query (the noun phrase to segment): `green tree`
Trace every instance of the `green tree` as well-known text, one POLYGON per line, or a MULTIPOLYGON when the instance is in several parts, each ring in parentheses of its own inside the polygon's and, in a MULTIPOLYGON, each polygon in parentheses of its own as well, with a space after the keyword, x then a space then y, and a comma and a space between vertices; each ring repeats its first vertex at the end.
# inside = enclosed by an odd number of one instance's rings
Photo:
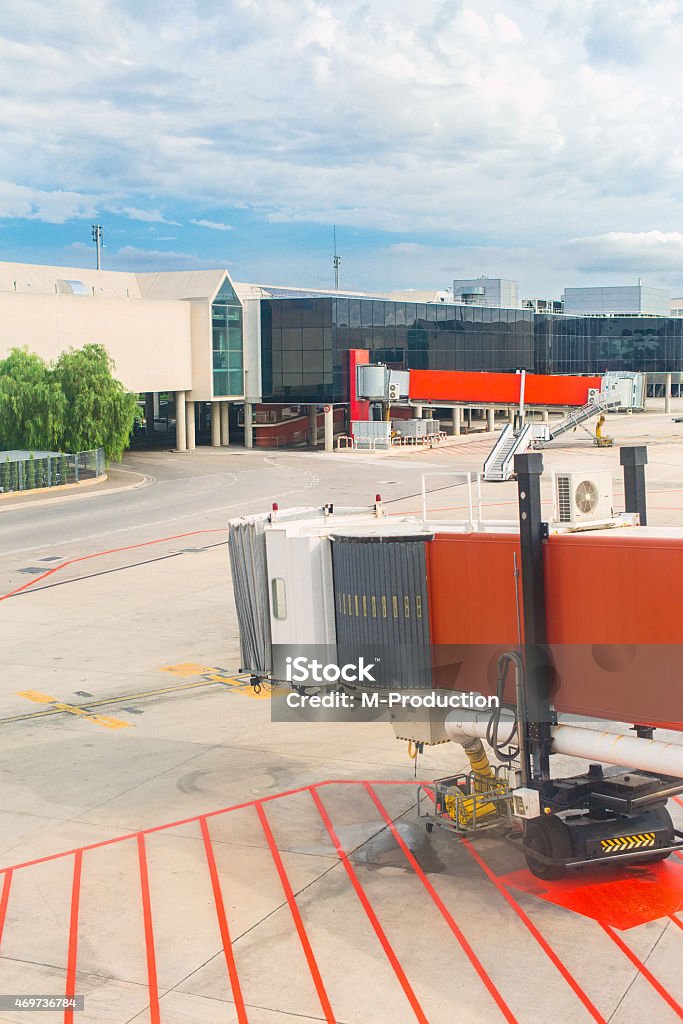
POLYGON ((66 410, 66 401, 61 387, 50 366, 37 355, 29 352, 25 349, 13 348, 4 360, 0 360, 0 449, 25 448, 31 449, 52 448, 56 445, 66 410))
POLYGON ((83 348, 62 353, 54 365, 54 378, 66 400, 66 413, 58 439, 60 450, 74 452, 103 448, 106 459, 118 461, 128 445, 135 421, 140 415, 136 395, 126 391, 122 384, 113 377, 114 365, 105 348, 98 344, 87 344, 83 348))

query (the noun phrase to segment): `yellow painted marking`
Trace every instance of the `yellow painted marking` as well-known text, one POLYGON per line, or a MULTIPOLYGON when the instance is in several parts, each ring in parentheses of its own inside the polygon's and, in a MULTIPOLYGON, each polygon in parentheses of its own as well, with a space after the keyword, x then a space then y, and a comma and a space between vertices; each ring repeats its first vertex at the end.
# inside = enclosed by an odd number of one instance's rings
POLYGON ((164 667, 160 670, 181 677, 188 677, 195 676, 208 670, 206 667, 195 663, 184 663, 177 665, 164 667))
POLYGON ((214 667, 189 663, 178 666, 163 667, 161 671, 174 673, 174 669, 182 669, 182 674, 190 674, 199 675, 203 681, 187 685, 192 686, 204 686, 210 683, 216 683, 227 686, 246 697, 260 700, 269 699, 273 696, 279 696, 289 692, 288 688, 282 687, 262 687, 258 693, 251 684, 248 676, 238 677, 228 675, 214 667), (192 673, 187 672, 189 668, 193 669, 192 673))
POLYGON ((54 698, 36 691, 23 691, 16 694, 33 702, 50 705, 51 709, 58 712, 62 712, 85 718, 94 723, 110 729, 131 727, 131 723, 104 716, 95 715, 84 708, 61 702, 54 698))
POLYGON ((128 727, 130 723, 106 716, 96 715, 89 715, 90 720, 108 729, 118 729, 128 727))

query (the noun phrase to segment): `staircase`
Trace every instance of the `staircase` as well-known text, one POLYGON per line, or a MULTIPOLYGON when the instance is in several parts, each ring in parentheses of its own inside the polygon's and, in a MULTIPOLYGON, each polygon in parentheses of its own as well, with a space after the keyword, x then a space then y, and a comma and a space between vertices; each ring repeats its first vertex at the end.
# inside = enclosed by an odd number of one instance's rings
POLYGON ((573 429, 588 420, 619 405, 619 401, 605 396, 600 396, 581 407, 571 412, 563 419, 549 428, 549 440, 553 440, 564 433, 573 429))
POLYGON ((510 479, 513 474, 513 463, 514 455, 523 453, 529 446, 533 438, 533 430, 531 424, 525 425, 519 434, 515 435, 512 424, 508 424, 504 429, 494 447, 484 463, 483 476, 484 481, 504 481, 510 479))

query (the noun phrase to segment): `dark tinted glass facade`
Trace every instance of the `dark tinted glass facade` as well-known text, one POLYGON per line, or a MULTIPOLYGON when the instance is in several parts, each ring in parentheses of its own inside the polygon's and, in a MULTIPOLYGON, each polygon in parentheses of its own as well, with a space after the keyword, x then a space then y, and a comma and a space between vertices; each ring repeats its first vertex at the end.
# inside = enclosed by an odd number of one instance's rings
POLYGON ((659 317, 577 317, 536 314, 529 310, 492 309, 432 303, 422 304, 331 296, 261 300, 261 343, 263 398, 264 402, 347 402, 349 397, 347 351, 352 348, 369 350, 371 362, 383 362, 396 369, 496 371, 512 372, 521 368, 543 373, 599 374, 610 370, 683 371, 683 319, 659 317))
POLYGON ((663 317, 581 317, 536 315, 535 320, 535 364, 538 372, 577 374, 598 374, 610 371, 626 370, 649 372, 683 371, 683 319, 663 317))
POLYGON ((348 369, 346 353, 352 348, 369 350, 371 362, 383 362, 398 369, 471 370, 512 371, 520 368, 533 369, 533 315, 531 311, 475 308, 442 304, 419 304, 381 300, 327 297, 261 300, 261 343, 263 400, 276 402, 348 401, 348 369))

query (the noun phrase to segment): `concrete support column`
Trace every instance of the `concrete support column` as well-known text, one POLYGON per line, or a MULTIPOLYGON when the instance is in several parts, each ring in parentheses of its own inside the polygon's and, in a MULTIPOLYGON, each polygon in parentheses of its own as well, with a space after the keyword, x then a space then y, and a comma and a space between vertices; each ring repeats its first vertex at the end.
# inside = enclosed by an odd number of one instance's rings
POLYGON ((665 413, 671 413, 672 380, 672 372, 667 372, 665 380, 665 398, 664 409, 665 413))
POLYGON ((211 445, 215 447, 220 446, 220 403, 215 401, 211 403, 211 445))
POLYGON ((492 433, 495 429, 495 409, 491 408, 486 410, 487 422, 487 431, 492 433))
POLYGON ((515 420, 516 407, 509 406, 507 411, 508 413, 508 422, 513 425, 515 420))
POLYGON ((317 405, 310 404, 308 408, 309 418, 309 443, 313 446, 317 446, 318 440, 318 416, 317 405))
POLYGON ((459 436, 461 433, 461 423, 462 411, 459 405, 452 408, 452 423, 451 432, 452 436, 459 436))
POLYGON ((186 432, 187 450, 195 450, 195 401, 186 401, 186 432))
POLYGON ((413 414, 414 418, 423 418, 423 405, 418 405, 413 408, 413 414))
POLYGON ((186 432, 186 391, 175 391, 176 413, 176 449, 179 451, 187 451, 186 432))
POLYGON ((542 410, 542 420, 545 424, 549 422, 549 411, 546 407, 546 409, 542 410))
POLYGON ((229 446, 230 441, 229 434, 229 403, 223 401, 220 405, 220 440, 221 446, 229 446))
POLYGON ((333 452, 334 442, 334 422, 333 418, 334 414, 332 405, 326 405, 324 408, 324 448, 327 453, 333 452))
POLYGON ((253 448, 253 407, 251 402, 244 401, 244 447, 249 449, 253 448))

